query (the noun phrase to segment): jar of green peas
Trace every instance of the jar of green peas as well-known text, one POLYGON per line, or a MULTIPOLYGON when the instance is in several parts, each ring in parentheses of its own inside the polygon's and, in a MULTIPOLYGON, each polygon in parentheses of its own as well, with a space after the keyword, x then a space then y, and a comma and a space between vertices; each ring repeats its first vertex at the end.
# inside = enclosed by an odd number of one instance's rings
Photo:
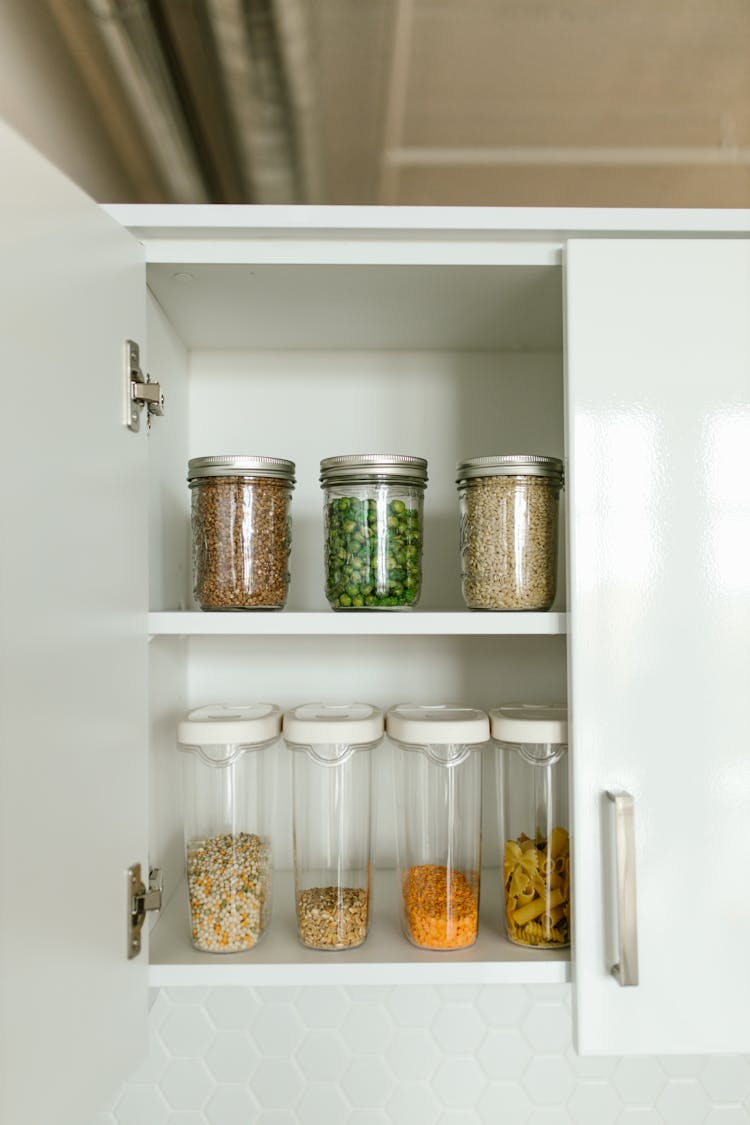
POLYGON ((324 560, 326 593, 330 605, 334 610, 407 609, 416 605, 420 597, 422 581, 423 498, 427 480, 427 462, 423 458, 399 454, 359 454, 330 457, 321 462, 320 482, 324 490, 325 526, 324 560))

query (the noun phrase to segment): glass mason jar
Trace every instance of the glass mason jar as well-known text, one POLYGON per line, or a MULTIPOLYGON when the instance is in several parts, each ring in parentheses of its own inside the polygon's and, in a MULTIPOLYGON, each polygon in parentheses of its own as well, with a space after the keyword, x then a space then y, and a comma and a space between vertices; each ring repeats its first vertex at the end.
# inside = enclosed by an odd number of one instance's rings
POLYGON ((244 706, 211 705, 192 711, 178 726, 178 749, 183 752, 183 811, 192 942, 197 949, 208 952, 229 953, 253 948, 265 932, 271 911, 271 846, 266 820, 271 804, 267 750, 279 740, 281 728, 281 710, 273 704, 258 703, 244 706))
POLYGON ((286 604, 289 582, 289 557, 291 545, 291 522, 290 509, 295 467, 293 462, 274 457, 233 455, 199 457, 189 461, 188 478, 192 496, 191 513, 194 597, 202 610, 280 609, 286 604))
POLYGON ((504 903, 507 935, 514 944, 541 948, 562 948, 570 944, 570 873, 568 801, 568 741, 566 708, 561 705, 535 705, 513 704, 490 710, 491 732, 501 754, 498 772, 500 825, 504 864, 504 903))
POLYGON ((473 458, 460 463, 457 468, 461 522, 460 541, 462 592, 465 603, 471 609, 527 611, 545 611, 552 606, 556 594, 559 494, 563 484, 563 462, 557 458, 537 455, 499 455, 473 458))
POLYGON ((386 717, 387 736, 401 749, 397 757, 395 803, 399 816, 397 836, 401 899, 401 921, 404 934, 415 946, 435 950, 455 950, 471 946, 477 937, 480 887, 481 843, 481 751, 489 739, 489 720, 482 711, 445 705, 419 706, 406 704, 390 709, 386 717))
POLYGON ((422 458, 404 455, 367 454, 332 457, 322 460, 320 480, 325 494, 325 531, 324 562, 327 599, 333 609, 406 609, 416 605, 420 597, 422 581, 423 497, 427 479, 427 462, 422 458))
POLYGON ((293 752, 293 811, 296 914, 299 940, 304 946, 321 950, 342 950, 360 946, 367 936, 369 921, 371 866, 371 829, 372 751, 382 740, 384 727, 383 712, 367 704, 328 705, 314 703, 300 706, 284 715, 284 739, 293 752))

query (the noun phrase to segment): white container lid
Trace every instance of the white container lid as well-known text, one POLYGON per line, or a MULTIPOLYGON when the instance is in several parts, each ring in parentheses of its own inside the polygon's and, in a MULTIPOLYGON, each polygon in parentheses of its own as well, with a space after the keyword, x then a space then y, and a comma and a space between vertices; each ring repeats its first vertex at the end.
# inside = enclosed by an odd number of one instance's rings
POLYGON ((495 708, 489 711, 492 736, 496 741, 530 744, 567 744, 568 738, 567 707, 562 704, 534 704, 512 703, 495 708))
POLYGON ((487 742, 490 736, 488 717, 482 710, 444 704, 430 705, 400 704, 390 709, 386 716, 386 729, 389 736, 400 743, 420 745, 475 744, 487 742))
POLYGON ((338 705, 319 703, 309 703, 300 705, 284 714, 283 723, 284 738, 289 742, 305 745, 338 744, 358 745, 376 742, 382 738, 384 731, 384 718, 381 710, 366 703, 353 703, 338 705))
POLYGON ((257 744, 266 743, 280 736, 282 717, 280 708, 274 704, 264 703, 255 703, 246 705, 212 704, 193 710, 178 725, 177 739, 179 744, 189 746, 198 746, 228 744, 257 744))

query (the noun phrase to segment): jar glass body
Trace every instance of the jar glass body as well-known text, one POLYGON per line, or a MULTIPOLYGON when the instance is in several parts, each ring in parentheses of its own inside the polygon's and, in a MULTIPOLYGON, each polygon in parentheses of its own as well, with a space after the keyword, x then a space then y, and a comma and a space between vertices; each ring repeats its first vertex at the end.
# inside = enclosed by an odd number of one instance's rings
POLYGON ((229 953, 253 948, 265 932, 270 917, 272 855, 266 815, 271 805, 268 772, 268 750, 273 743, 246 745, 234 744, 181 745, 183 813, 192 942, 197 949, 208 952, 229 953))
POLYGON ((296 917, 300 942, 307 947, 323 950, 340 950, 358 947, 366 938, 369 924, 371 866, 371 836, 372 748, 330 743, 311 746, 293 746, 293 825, 296 917))
POLYGON ((481 862, 481 755, 475 747, 456 745, 415 746, 400 743, 397 756, 395 805, 399 815, 397 843, 401 892, 401 921, 404 934, 417 947, 437 950, 461 949, 473 944, 477 937, 481 862))
POLYGON ((422 585, 423 513, 424 485, 374 477, 324 485, 324 565, 327 600, 333 609, 407 609, 418 605, 422 585))
POLYGON ((194 597, 202 610, 280 609, 286 604, 289 584, 289 557, 291 546, 291 506, 292 486, 289 482, 269 476, 226 475, 191 479, 191 514, 194 597))
POLYGON ((464 480, 459 483, 461 577, 463 598, 469 609, 528 611, 545 611, 552 606, 556 594, 560 480, 554 477, 519 474, 486 476, 464 480))
POLYGON ((500 760, 498 772, 501 840, 503 844, 504 907, 507 936, 515 944, 540 948, 561 948, 570 944, 570 876, 567 744, 498 742, 500 760))

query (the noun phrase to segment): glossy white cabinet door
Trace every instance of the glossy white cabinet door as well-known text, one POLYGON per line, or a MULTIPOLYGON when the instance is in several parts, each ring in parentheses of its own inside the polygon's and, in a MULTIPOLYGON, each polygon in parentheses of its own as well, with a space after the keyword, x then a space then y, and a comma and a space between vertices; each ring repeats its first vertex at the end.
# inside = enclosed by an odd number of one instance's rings
POLYGON ((572 241, 566 254, 568 453, 567 495, 570 533, 570 681, 575 879, 574 972, 578 1047, 587 1053, 750 1051, 750 708, 750 242, 658 240, 572 241), (607 790, 628 792, 634 799, 639 984, 623 988, 608 971, 619 951, 612 865, 613 804, 605 796, 607 790))
POLYGON ((124 340, 143 340, 145 321, 145 271, 138 243, 7 128, 0 124, 0 261, 0 339, 2 343, 2 547, 0 553, 0 713, 2 725, 0 772, 0 1120, 15 1125, 85 1125, 146 1049, 146 951, 133 962, 126 959, 126 869, 132 862, 146 863, 146 597, 146 541, 147 435, 129 433, 122 423, 124 340))

